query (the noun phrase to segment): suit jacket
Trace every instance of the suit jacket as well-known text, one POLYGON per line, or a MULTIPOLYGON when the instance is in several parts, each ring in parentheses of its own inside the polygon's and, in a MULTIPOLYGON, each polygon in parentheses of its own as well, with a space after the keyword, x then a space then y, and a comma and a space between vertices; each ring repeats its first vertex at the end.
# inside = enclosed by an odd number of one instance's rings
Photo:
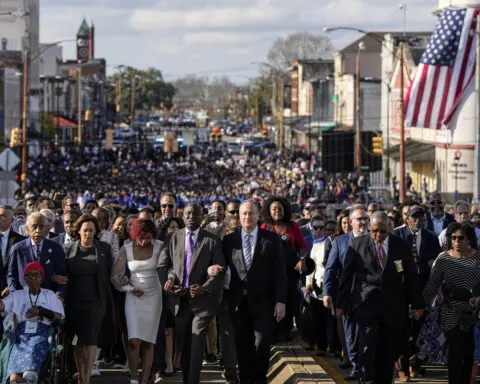
MULTIPOLYGON (((115 325, 114 309, 111 282, 110 282, 112 266, 113 262, 111 246, 104 242, 95 240, 94 245, 97 257, 97 278, 98 290, 102 306, 106 309, 101 328, 99 344, 102 347, 111 346, 115 341, 115 334, 116 330, 115 325)), ((63 247, 66 255, 66 263, 67 275, 70 276, 69 265, 69 261, 76 256, 79 245, 79 240, 67 244, 63 247)), ((66 304, 78 298, 68 296, 68 283, 67 286, 66 304)))
MULTIPOLYGON (((41 287, 52 290, 62 297, 65 295, 66 286, 56 284, 51 280, 54 274, 66 276, 67 274, 65 255, 63 248, 56 243, 50 240, 45 238, 42 244, 40 259, 40 263, 44 269, 45 275, 41 287)), ((10 292, 22 289, 27 286, 24 277, 24 269, 26 265, 34 260, 33 249, 30 237, 19 242, 10 249, 8 273, 7 280, 10 292)))
POLYGON ((329 296, 335 298, 337 294, 339 282, 346 259, 347 255, 347 251, 352 239, 354 238, 353 232, 349 232, 333 239, 331 249, 330 249, 325 267, 325 271, 323 283, 323 291, 325 296, 329 296))
POLYGON ((53 238, 51 240, 56 243, 63 247, 64 245, 65 237, 65 233, 61 233, 59 234, 53 238))
POLYGON ((249 310, 254 313, 267 313, 272 316, 276 303, 286 303, 287 285, 286 267, 284 251, 280 238, 276 233, 259 228, 250 269, 246 271, 244 261, 241 231, 237 231, 224 237, 223 242, 223 249, 227 263, 231 271, 229 298, 230 311, 235 312, 245 299, 245 293, 249 310))
POLYGON ((369 312, 374 315, 381 316, 387 324, 399 327, 404 326, 407 318, 407 303, 410 303, 413 309, 421 309, 425 307, 416 267, 413 258, 410 245, 400 238, 389 234, 388 252, 385 267, 382 272, 379 264, 377 251, 374 242, 368 234, 353 239, 347 253, 346 260, 340 281, 336 307, 346 311, 350 309, 369 312))
MULTIPOLYGON (((207 273, 208 266, 217 265, 225 266, 225 261, 222 250, 220 239, 205 229, 200 229, 196 241, 191 262, 188 273, 190 286, 197 284, 204 287, 208 290, 208 294, 198 297, 189 299, 191 309, 198 317, 205 317, 215 315, 221 301, 224 277, 224 272, 214 277, 209 277, 207 273)), ((185 262, 186 254, 185 249, 186 229, 182 229, 167 236, 165 243, 160 255, 159 264, 159 268, 167 271, 168 275, 168 279, 173 279, 176 285, 181 285, 183 281, 185 272, 185 262)), ((173 297, 172 299, 175 306, 175 314, 177 314, 179 307, 180 297, 173 297)))
POLYGON ((6 255, 5 262, 0 262, 0 292, 8 286, 7 279, 8 269, 10 258, 10 251, 14 244, 15 244, 26 239, 26 237, 19 234, 12 229, 14 228, 10 228, 9 235, 7 241, 6 255))
MULTIPOLYGON (((422 289, 426 284, 430 275, 430 271, 431 267, 427 266, 429 262, 433 262, 441 252, 441 250, 437 236, 432 231, 422 228, 420 238, 421 236, 420 248, 418 254, 417 262, 422 289)), ((407 243, 412 244, 412 236, 413 236, 408 227, 403 227, 395 230, 394 234, 407 242, 407 243)))
MULTIPOLYGON (((445 218, 442 229, 444 229, 448 227, 448 225, 455 222, 455 220, 454 216, 448 213, 445 213, 445 218)), ((426 215, 427 221, 427 229, 435 233, 434 231, 434 227, 432 219, 431 213, 429 213, 426 215)))

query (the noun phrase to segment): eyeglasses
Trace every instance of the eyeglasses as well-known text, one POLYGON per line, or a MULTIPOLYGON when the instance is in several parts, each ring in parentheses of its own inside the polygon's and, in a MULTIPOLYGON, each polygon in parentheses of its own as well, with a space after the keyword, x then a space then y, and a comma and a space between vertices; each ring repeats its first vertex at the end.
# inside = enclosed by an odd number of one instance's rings
POLYGON ((369 218, 368 216, 364 216, 362 217, 356 218, 352 218, 352 220, 362 221, 366 221, 370 219, 369 218))
POLYGON ((165 208, 169 207, 167 208, 173 209, 174 207, 174 205, 172 204, 161 204, 161 208, 165 209, 165 208))
POLYGON ((388 231, 384 229, 372 229, 371 232, 376 233, 384 234, 388 233, 388 231))
POLYGON ((452 235, 451 238, 452 241, 456 241, 458 240, 459 242, 464 240, 465 238, 466 237, 462 235, 460 236, 452 235))
POLYGON ((325 228, 325 226, 313 226, 313 230, 324 230, 325 228))
POLYGON ((229 214, 233 215, 237 215, 239 214, 239 210, 230 210, 226 212, 230 213, 229 214))

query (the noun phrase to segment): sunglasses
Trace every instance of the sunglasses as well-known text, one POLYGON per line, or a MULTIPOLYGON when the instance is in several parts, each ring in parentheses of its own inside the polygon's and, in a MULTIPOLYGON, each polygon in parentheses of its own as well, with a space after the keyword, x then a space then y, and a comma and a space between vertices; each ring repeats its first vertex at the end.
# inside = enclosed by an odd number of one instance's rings
POLYGON ((325 226, 313 226, 313 230, 324 230, 325 228, 325 226))
POLYGON ((452 235, 451 238, 452 241, 457 241, 455 240, 462 241, 465 239, 465 236, 461 235, 463 236, 460 236, 452 235))
POLYGON ((375 229, 371 230, 371 232, 376 233, 384 234, 388 233, 388 231, 384 229, 375 229))
POLYGON ((169 207, 167 208, 173 209, 174 207, 174 205, 172 204, 161 204, 161 208, 165 209, 165 208, 169 207))
POLYGON ((239 211, 237 210, 229 210, 228 213, 232 215, 238 215, 239 213, 239 211))

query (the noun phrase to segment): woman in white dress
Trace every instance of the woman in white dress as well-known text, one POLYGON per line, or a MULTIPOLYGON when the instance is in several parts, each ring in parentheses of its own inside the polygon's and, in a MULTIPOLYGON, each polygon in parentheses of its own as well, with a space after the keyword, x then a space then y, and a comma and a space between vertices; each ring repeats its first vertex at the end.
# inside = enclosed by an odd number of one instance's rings
POLYGON ((158 276, 157 267, 161 246, 161 242, 154 240, 156 236, 156 229, 153 221, 137 219, 131 225, 130 234, 132 242, 126 245, 120 250, 119 257, 112 271, 112 281, 116 288, 127 293, 125 304, 125 310, 128 333, 128 348, 127 352, 131 378, 130 384, 148 384, 153 359, 154 347, 156 341, 162 309, 162 290, 158 276), (139 380, 138 363, 140 356, 142 363, 142 373, 139 380), (130 274, 128 283, 126 285, 125 272, 127 266, 130 274))

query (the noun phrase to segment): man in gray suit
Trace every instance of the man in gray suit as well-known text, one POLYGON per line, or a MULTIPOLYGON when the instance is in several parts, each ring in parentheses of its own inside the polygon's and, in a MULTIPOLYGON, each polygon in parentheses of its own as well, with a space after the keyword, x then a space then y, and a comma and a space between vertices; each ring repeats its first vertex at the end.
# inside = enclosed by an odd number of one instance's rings
POLYGON ((224 266, 225 262, 220 239, 206 230, 200 228, 202 220, 202 208, 197 204, 188 204, 183 215, 187 227, 168 236, 161 254, 158 267, 168 270, 168 279, 165 285, 165 291, 175 295, 176 346, 181 349, 181 364, 184 384, 195 384, 200 382, 200 374, 208 327, 220 306, 224 276, 223 270, 218 275, 209 277, 207 271, 209 266, 216 265, 224 266))

